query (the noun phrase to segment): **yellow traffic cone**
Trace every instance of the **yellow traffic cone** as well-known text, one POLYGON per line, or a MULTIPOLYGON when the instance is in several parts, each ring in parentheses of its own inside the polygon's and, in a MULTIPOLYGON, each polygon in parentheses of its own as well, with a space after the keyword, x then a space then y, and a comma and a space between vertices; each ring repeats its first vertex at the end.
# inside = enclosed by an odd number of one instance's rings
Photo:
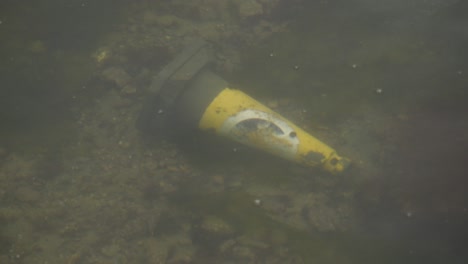
POLYGON ((176 107, 178 120, 205 131, 212 131, 219 135, 241 143, 267 152, 291 161, 308 166, 320 166, 329 172, 336 173, 343 171, 351 162, 347 159, 339 156, 336 151, 283 117, 241 91, 228 88, 225 81, 208 70, 204 70, 196 76, 193 82, 179 99, 176 107))

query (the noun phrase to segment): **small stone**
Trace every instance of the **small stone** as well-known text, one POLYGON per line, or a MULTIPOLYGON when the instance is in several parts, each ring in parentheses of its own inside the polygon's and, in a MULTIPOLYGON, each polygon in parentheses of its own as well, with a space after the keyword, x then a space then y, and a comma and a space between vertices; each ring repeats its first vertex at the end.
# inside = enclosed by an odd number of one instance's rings
POLYGON ((259 199, 255 199, 254 201, 255 205, 260 206, 261 204, 261 200, 259 199))
POLYGON ((94 55, 93 53, 93 58, 94 58, 96 62, 100 64, 108 60, 110 56, 111 53, 109 49, 105 48, 100 48, 94 55))

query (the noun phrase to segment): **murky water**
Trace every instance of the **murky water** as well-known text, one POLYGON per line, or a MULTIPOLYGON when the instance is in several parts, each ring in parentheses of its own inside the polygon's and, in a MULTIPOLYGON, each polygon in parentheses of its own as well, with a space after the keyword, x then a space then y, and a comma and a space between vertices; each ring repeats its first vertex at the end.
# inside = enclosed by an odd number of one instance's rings
POLYGON ((237 1, 135 1, 130 4, 124 1, 42 1, 3 1, 0 5, 0 127, 0 263, 465 263, 468 257, 463 246, 468 240, 468 215, 466 149, 468 145, 467 97, 468 71, 468 5, 461 1, 415 0, 410 1, 368 0, 338 1, 237 1), (218 60, 212 67, 219 75, 317 137, 353 161, 353 166, 343 174, 334 175, 315 169, 304 168, 224 140, 194 133, 182 139, 175 132, 149 134, 136 128, 137 119, 149 96, 146 90, 153 76, 191 40, 202 37, 212 43, 218 60))

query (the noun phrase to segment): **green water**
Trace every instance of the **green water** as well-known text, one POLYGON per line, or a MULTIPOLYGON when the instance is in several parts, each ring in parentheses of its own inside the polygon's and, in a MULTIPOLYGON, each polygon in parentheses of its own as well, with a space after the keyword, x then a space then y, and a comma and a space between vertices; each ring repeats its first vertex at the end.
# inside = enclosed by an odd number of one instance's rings
POLYGON ((72 129, 69 124, 72 118, 70 110, 74 103, 75 99, 85 92, 83 88, 88 80, 92 77, 95 66, 91 60, 90 53, 105 36, 105 32, 112 29, 121 18, 122 12, 118 3, 111 5, 109 1, 88 2, 78 1, 70 1, 66 3, 62 1, 24 1, 20 3, 8 1, 2 1, 1 35, 0 54, 2 61, 0 65, 2 84, 0 99, 0 115, 2 122, 2 143, 13 147, 28 148, 27 146, 37 146, 37 142, 44 141, 48 145, 59 145, 64 141, 69 140, 72 129))
MULTIPOLYGON (((176 53, 186 34, 196 35, 185 22, 152 22, 153 17, 143 12, 148 9, 159 15, 173 15, 199 25, 204 13, 183 1, 141 1, 131 4, 125 1, 3 1, 0 5, 0 164, 2 168, 0 176, 0 262, 17 263, 15 259, 25 259, 24 263, 136 263, 153 263, 157 257, 146 240, 180 236, 191 239, 189 246, 196 251, 186 263, 243 263, 239 258, 217 252, 219 244, 229 239, 249 246, 260 262, 282 250, 290 263, 463 263, 466 238, 466 156, 468 57, 467 5, 459 0, 449 4, 437 1, 429 5, 420 1, 375 3, 357 0, 353 1, 285 1, 268 18, 275 22, 288 21, 287 28, 250 45, 232 44, 234 37, 223 40, 223 30, 214 46, 222 51, 225 44, 236 47, 241 61, 233 71, 220 72, 235 86, 265 103, 272 99, 288 99, 276 110, 334 147, 340 153, 353 159, 354 167, 343 175, 332 176, 318 170, 308 170, 225 141, 196 135, 179 143, 187 146, 174 146, 162 140, 148 146, 133 127, 145 94, 141 92, 148 83, 149 75, 176 53), (347 200, 356 214, 352 229, 320 231, 314 226, 305 228, 280 221, 267 209, 254 203, 256 197, 250 189, 261 186, 290 196, 312 193, 328 197, 328 208, 347 200), (115 85, 101 79, 104 66, 97 64, 93 54, 107 44, 121 55, 110 61, 136 78, 137 94, 124 95, 115 85), (204 230, 200 226, 207 217, 219 219, 233 230, 225 234, 204 230), (124 100, 106 104, 109 94, 124 100), (128 46, 111 46, 117 39, 128 46), (146 15, 141 25, 134 21, 146 15), (237 241, 239 236, 253 242, 237 241), (130 42, 121 40, 140 36, 130 42)), ((218 16, 233 24, 236 16, 230 13, 218 16)), ((177 255, 174 248, 167 252, 168 259, 177 255)), ((242 21, 244 28, 258 21, 242 21)), ((230 1, 229 12, 236 12, 230 1)))

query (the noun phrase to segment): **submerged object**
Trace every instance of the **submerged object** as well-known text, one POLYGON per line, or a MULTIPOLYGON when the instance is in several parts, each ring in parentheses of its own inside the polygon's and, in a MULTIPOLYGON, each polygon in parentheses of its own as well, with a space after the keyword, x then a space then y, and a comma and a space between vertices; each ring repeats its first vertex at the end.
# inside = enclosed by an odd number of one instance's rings
POLYGON ((226 81, 211 71, 208 66, 213 57, 209 46, 205 41, 199 40, 186 48, 154 78, 150 90, 154 95, 154 100, 149 101, 150 106, 145 109, 153 109, 153 114, 147 116, 154 118, 164 113, 172 113, 166 116, 186 128, 197 128, 203 131, 212 132, 216 134, 306 166, 319 166, 332 173, 342 172, 350 164, 350 160, 339 156, 335 150, 300 128, 285 118, 239 90, 231 89, 226 81))

